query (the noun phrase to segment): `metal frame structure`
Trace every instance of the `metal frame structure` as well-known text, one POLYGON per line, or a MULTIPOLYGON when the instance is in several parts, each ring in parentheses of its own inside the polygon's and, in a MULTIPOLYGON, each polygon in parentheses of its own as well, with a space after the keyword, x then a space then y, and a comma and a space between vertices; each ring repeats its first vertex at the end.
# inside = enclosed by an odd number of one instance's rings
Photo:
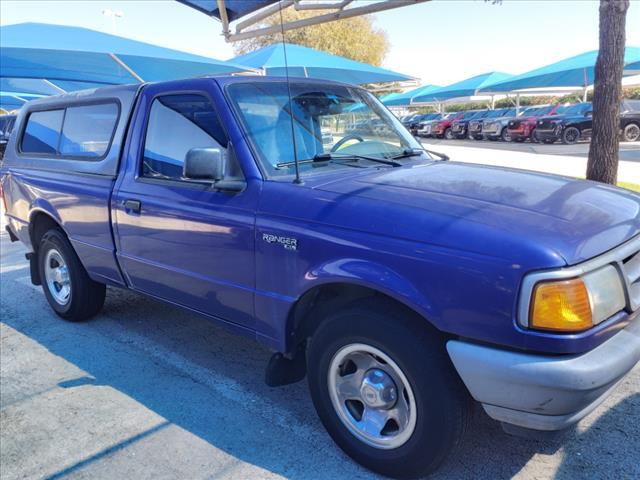
POLYGON ((223 28, 223 34, 227 42, 231 42, 253 38, 320 24, 393 9, 426 2, 431 0, 372 0, 361 6, 353 6, 355 0, 325 0, 321 2, 317 0, 282 0, 261 9, 235 24, 235 33, 231 32, 230 22, 224 0, 216 0, 223 28), (287 22, 280 25, 249 29, 266 18, 290 7, 298 11, 331 11, 328 13, 324 13, 298 20, 287 22))

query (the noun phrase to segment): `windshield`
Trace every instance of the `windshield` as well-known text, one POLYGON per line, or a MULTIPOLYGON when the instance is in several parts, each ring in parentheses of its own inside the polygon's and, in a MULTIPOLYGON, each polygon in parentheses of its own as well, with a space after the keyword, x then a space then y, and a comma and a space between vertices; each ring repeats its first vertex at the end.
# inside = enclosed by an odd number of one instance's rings
POLYGON ((501 109, 497 110, 494 110, 489 113, 486 117, 487 118, 498 118, 503 116, 508 113, 506 112, 509 110, 505 109, 501 109))
POLYGON ((359 155, 383 159, 399 155, 408 150, 422 150, 421 146, 402 125, 397 118, 382 106, 371 93, 359 88, 348 86, 307 82, 291 82, 288 87, 287 82, 243 82, 229 85, 226 91, 240 119, 246 133, 266 173, 271 176, 292 175, 294 168, 294 143, 301 174, 309 174, 330 169, 342 169, 351 167, 374 166, 380 167, 379 163, 363 161, 357 164, 346 162, 313 162, 323 155, 334 154, 336 158, 340 156, 359 155), (292 103, 289 108, 289 87, 292 103))
POLYGON ((565 115, 579 115, 583 114, 591 108, 591 104, 587 103, 580 103, 569 106, 565 107, 564 111, 557 113, 561 113, 565 115))

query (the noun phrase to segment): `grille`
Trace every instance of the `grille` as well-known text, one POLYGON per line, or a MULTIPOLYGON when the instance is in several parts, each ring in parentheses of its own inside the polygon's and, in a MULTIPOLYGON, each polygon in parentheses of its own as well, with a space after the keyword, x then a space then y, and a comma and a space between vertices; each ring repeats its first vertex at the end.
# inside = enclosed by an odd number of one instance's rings
POLYGON ((474 131, 480 131, 482 126, 481 122, 473 121, 475 122, 471 122, 469 126, 469 130, 474 131))
POLYGON ((622 271, 624 275, 630 303, 631 310, 634 311, 640 306, 640 252, 636 252, 636 253, 622 261, 622 271))

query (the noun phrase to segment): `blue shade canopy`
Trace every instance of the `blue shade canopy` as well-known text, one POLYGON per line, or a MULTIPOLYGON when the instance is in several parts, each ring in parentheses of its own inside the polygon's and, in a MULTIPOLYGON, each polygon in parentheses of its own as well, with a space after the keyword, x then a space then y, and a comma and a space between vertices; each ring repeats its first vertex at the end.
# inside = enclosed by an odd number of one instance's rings
MULTIPOLYGON (((537 69, 483 86, 482 90, 486 92, 508 92, 516 90, 551 87, 584 87, 594 84, 594 69, 598 53, 596 49, 537 69)), ((640 70, 640 47, 626 47, 624 59, 625 65, 625 75, 634 74, 633 70, 640 70)))
POLYGON ((6 111, 10 111, 15 110, 20 108, 28 101, 33 100, 37 98, 40 98, 44 95, 37 95, 21 92, 8 92, 0 91, 0 108, 6 111))
POLYGON ((501 72, 489 72, 466 79, 447 86, 428 91, 414 96, 411 103, 425 103, 438 102, 460 97, 467 97, 477 95, 479 91, 487 85, 510 78, 512 75, 501 72))
MULTIPOLYGON (((412 77, 374 66, 298 45, 292 44, 286 44, 286 53, 289 76, 305 77, 339 81, 354 84, 368 84, 411 80, 412 77)), ((258 69, 263 69, 267 75, 283 76, 287 74, 285 66, 285 48, 281 42, 260 49, 250 53, 236 57, 230 60, 234 63, 258 69)))
POLYGON ((32 23, 25 23, 0 27, 0 77, 43 79, 66 82, 87 82, 101 84, 119 84, 136 82, 140 78, 145 81, 159 81, 211 74, 242 72, 249 69, 226 62, 161 47, 87 29, 77 27, 32 23))
MULTIPOLYGON (((229 21, 233 21, 239 18, 254 12, 266 6, 277 2, 279 0, 225 0, 226 13, 229 21)), ((221 19, 221 14, 218 7, 218 0, 178 0, 179 2, 196 9, 208 15, 221 19)))
POLYGON ((431 92, 437 90, 442 87, 432 85, 425 85, 415 89, 399 94, 391 94, 381 98, 380 100, 387 106, 409 106, 414 98, 417 96, 429 94, 431 92))

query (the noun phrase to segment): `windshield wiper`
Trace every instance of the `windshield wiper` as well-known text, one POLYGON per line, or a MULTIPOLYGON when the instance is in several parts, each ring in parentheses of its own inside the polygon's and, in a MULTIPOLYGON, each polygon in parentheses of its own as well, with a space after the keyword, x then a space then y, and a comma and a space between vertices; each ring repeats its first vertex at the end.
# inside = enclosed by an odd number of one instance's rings
POLYGON ((365 160, 377 163, 389 165, 395 167, 399 167, 403 165, 399 162, 395 161, 392 159, 373 157, 364 155, 356 154, 345 154, 325 153, 314 155, 313 161, 318 162, 340 160, 351 160, 356 161, 361 160, 365 160))
POLYGON ((385 158, 393 160, 407 158, 415 156, 420 156, 427 150, 413 148, 409 148, 404 150, 400 153, 385 158))
POLYGON ((405 149, 402 153, 391 156, 386 158, 394 160, 416 156, 421 156, 425 152, 435 156, 445 161, 450 159, 446 154, 425 149, 418 149, 412 148, 414 149, 405 149))

